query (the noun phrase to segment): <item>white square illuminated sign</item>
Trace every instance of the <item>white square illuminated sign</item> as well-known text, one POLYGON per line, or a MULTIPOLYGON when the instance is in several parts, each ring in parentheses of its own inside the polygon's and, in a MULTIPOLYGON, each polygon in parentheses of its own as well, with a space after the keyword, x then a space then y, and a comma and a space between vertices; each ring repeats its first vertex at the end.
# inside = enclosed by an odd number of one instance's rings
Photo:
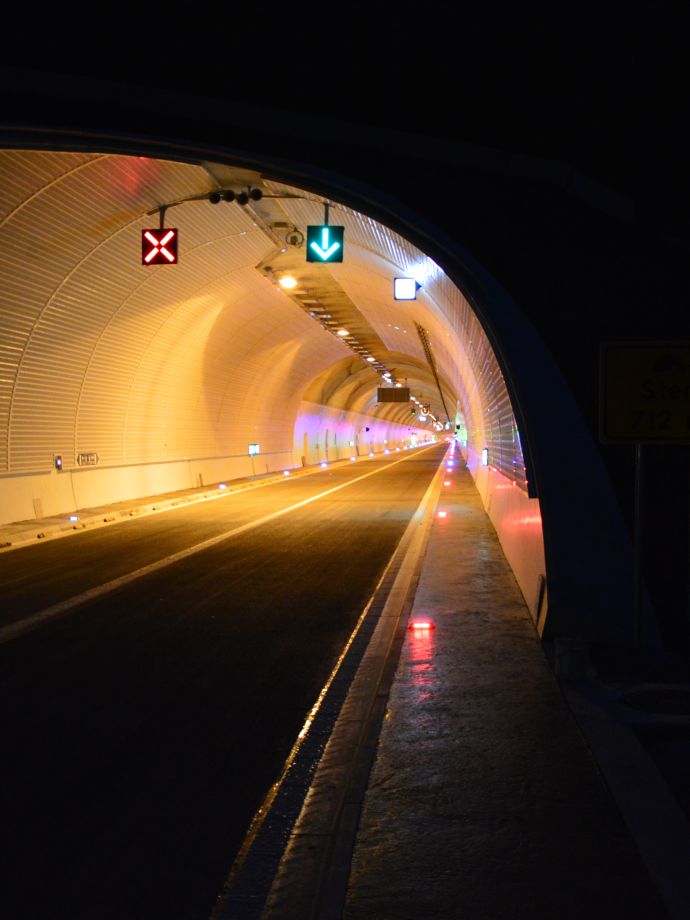
POLYGON ((416 300, 416 295, 418 288, 418 284, 414 278, 396 277, 394 280, 394 300, 416 300))
POLYGON ((256 443, 252 444, 249 444, 248 450, 249 456, 254 456, 259 455, 260 451, 260 445, 256 443))
POLYGON ((483 448, 482 451, 482 465, 484 466, 488 466, 489 464, 489 453, 488 448, 483 448))

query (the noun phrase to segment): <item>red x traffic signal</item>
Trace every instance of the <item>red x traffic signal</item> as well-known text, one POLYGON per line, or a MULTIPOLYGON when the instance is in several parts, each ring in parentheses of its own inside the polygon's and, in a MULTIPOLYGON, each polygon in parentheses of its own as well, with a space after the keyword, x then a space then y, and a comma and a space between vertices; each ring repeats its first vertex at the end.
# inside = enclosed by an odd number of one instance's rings
POLYGON ((176 264, 178 260, 177 254, 178 232, 177 228, 169 228, 165 229, 142 229, 142 265, 176 264))

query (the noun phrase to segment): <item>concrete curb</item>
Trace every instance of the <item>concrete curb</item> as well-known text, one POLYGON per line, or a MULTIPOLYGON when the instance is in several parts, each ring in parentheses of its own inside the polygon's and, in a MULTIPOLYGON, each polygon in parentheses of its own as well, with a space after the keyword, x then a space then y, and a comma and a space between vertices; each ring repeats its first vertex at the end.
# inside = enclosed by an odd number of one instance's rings
POLYGON ((284 920, 295 917, 305 920, 335 920, 341 916, 347 887, 351 857, 362 806, 388 696, 395 674, 404 636, 403 620, 411 608, 445 469, 441 463, 403 539, 408 538, 407 548, 373 636, 357 672, 318 767, 298 819, 292 831, 260 920, 284 920))

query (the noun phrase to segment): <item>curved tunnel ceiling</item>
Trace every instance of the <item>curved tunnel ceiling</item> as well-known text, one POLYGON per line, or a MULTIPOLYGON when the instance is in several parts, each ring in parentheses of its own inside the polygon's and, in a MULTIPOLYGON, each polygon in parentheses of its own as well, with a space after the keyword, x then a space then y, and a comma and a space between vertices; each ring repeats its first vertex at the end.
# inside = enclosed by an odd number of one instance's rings
POLYGON ((175 458, 244 455, 248 441, 260 441, 267 452, 291 449, 300 408, 304 401, 409 426, 412 405, 375 403, 382 370, 387 370, 440 420, 460 424, 471 450, 489 445, 496 466, 524 487, 524 468, 517 430, 504 380, 480 324, 463 295, 432 260, 388 228, 340 204, 330 208, 330 223, 345 225, 345 262, 306 267, 303 247, 288 245, 290 230, 323 223, 324 205, 312 195, 257 175, 216 164, 190 164, 115 155, 0 150, 0 261, 3 284, 0 325, 0 473, 13 474, 46 469, 58 452, 71 464, 79 450, 97 449, 101 465, 138 464, 175 458), (197 200, 170 207, 165 225, 179 228, 179 265, 141 266, 141 229, 158 226, 155 208, 223 188, 243 189, 250 185, 261 189, 265 197, 246 206, 197 200), (414 276, 422 285, 415 302, 394 301, 391 280, 399 274, 414 276), (299 282, 292 292, 282 290, 278 280, 288 272, 299 282), (324 313, 353 334, 344 342, 324 313))

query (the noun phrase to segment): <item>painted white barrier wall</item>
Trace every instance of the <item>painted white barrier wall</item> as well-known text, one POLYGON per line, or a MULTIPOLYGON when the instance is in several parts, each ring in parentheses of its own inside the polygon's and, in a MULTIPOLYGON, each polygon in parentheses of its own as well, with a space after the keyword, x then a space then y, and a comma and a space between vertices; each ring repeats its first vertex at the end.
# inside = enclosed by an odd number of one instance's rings
MULTIPOLYGON (((387 445, 392 449, 410 442, 410 428, 351 411, 336 409, 302 401, 296 421, 293 450, 262 452, 258 456, 238 455, 185 459, 125 465, 99 466, 0 476, 0 524, 74 512, 81 509, 216 483, 301 466, 303 456, 308 466, 326 459, 333 461, 384 450, 387 445)), ((426 438, 429 432, 418 432, 426 438)))
MULTIPOLYGON (((529 497, 524 491, 493 467, 482 465, 481 456, 470 448, 460 448, 488 515, 496 531, 499 541, 533 618, 537 619, 537 606, 540 594, 540 579, 546 576, 545 558, 541 512, 538 499, 529 497)), ((537 626, 541 633, 546 617, 546 599, 544 596, 537 626)))
POLYGON ((429 438, 431 433, 347 409, 338 409, 303 400, 300 404, 295 426, 294 451, 296 465, 346 459, 353 455, 364 456, 371 452, 381 452, 387 447, 393 449, 410 443, 410 435, 414 434, 419 438, 429 438))
POLYGON ((251 457, 245 455, 213 458, 184 459, 146 464, 94 467, 0 477, 0 523, 5 523, 61 514, 95 506, 201 486, 217 482, 277 471, 294 465, 292 451, 282 451, 251 457))

